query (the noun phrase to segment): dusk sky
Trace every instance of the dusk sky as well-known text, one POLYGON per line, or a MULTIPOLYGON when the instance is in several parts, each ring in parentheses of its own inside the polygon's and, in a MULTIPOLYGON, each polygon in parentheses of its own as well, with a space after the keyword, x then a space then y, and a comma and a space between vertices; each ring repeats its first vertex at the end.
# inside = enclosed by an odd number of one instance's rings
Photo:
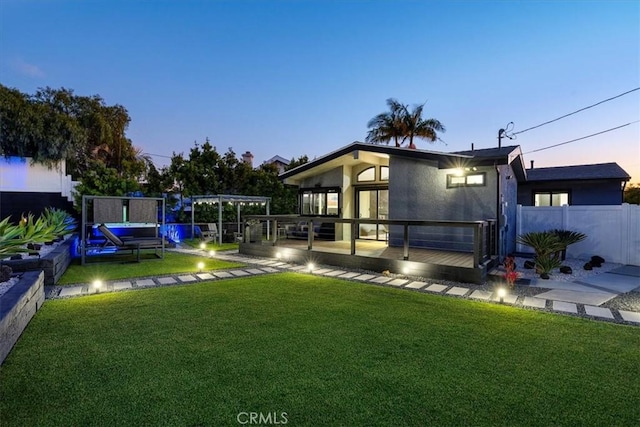
MULTIPOLYGON (((411 105, 426 102, 424 118, 437 118, 447 127, 440 143, 417 142, 419 149, 453 151, 497 146, 497 131, 512 121, 515 133, 640 86, 640 3, 636 1, 309 1, 50 1, 0 0, 0 83, 31 94, 40 87, 71 88, 79 95, 101 95, 108 104, 123 104, 132 118, 127 136, 147 153, 169 157, 174 151, 188 153, 195 140, 202 144, 207 136, 222 154, 231 146, 238 155, 249 150, 255 155, 254 166, 277 154, 288 159, 306 154, 312 159, 366 137, 368 120, 387 109, 385 99, 392 97, 411 105)), ((640 180, 640 89, 578 114, 518 135, 504 145, 521 144, 527 166, 532 159, 537 167, 610 162, 618 162, 632 177, 632 183, 640 180), (532 151, 630 123, 635 123, 611 132, 544 151, 532 151)), ((154 155, 155 164, 162 167, 169 159, 154 155)))

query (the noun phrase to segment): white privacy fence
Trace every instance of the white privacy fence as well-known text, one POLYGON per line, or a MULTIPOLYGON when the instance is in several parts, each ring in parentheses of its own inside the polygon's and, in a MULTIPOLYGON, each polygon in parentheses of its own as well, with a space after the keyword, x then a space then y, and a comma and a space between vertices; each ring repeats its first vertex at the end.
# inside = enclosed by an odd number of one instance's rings
MULTIPOLYGON (((586 206, 538 207, 517 205, 517 234, 555 229, 562 229, 576 231, 586 234, 587 238, 583 241, 569 246, 567 252, 567 257, 583 259, 589 259, 594 255, 599 255, 611 262, 635 265, 640 265, 640 206, 636 205, 622 204, 623 205, 586 206)), ((532 252, 532 248, 522 245, 517 245, 517 252, 532 252)))

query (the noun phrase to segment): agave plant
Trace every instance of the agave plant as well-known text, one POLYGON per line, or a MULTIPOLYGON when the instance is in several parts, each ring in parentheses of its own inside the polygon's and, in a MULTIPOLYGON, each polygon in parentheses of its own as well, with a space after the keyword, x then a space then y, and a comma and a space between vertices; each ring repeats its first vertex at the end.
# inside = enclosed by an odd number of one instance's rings
POLYGON ((35 220, 33 214, 28 214, 27 217, 22 217, 18 226, 20 227, 21 231, 20 238, 24 240, 27 243, 41 243, 53 240, 56 236, 54 233, 54 226, 49 224, 46 219, 42 216, 35 220))
POLYGON ((9 224, 9 217, 8 217, 1 221, 0 222, 0 258, 18 254, 27 251, 26 246, 27 242, 22 237, 22 228, 18 225, 9 224))
POLYGON ((48 224, 53 227, 53 232, 54 236, 65 236, 72 233, 77 228, 77 224, 74 218, 64 210, 53 208, 46 208, 42 215, 48 224))

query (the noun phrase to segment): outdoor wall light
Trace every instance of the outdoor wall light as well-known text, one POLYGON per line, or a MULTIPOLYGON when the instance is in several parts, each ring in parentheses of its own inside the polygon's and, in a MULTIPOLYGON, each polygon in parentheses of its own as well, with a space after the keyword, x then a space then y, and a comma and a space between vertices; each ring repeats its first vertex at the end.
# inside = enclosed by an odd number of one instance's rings
POLYGON ((504 298, 506 295, 506 289, 504 288, 499 288, 497 292, 500 299, 500 303, 502 303, 504 302, 504 298))
POLYGON ((454 170, 454 175, 459 177, 464 176, 464 172, 462 168, 457 168, 455 169, 454 170))
POLYGON ((202 271, 204 267, 204 262, 199 262, 197 265, 197 267, 199 271, 199 272, 203 272, 202 271))

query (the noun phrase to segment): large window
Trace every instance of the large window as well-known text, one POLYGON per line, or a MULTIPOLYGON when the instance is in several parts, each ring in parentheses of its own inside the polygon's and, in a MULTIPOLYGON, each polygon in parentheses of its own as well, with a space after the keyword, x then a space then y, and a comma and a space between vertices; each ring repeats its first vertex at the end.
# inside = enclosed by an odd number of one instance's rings
POLYGON ((370 167, 360 172, 357 176, 357 182, 366 182, 375 181, 375 174, 376 168, 374 167, 370 167))
POLYGON ((534 206, 556 206, 569 205, 569 191, 538 191, 534 193, 534 206))
POLYGON ((300 191, 300 197, 301 215, 326 216, 338 216, 340 212, 339 198, 340 190, 337 188, 315 188, 313 189, 304 189, 300 191))

